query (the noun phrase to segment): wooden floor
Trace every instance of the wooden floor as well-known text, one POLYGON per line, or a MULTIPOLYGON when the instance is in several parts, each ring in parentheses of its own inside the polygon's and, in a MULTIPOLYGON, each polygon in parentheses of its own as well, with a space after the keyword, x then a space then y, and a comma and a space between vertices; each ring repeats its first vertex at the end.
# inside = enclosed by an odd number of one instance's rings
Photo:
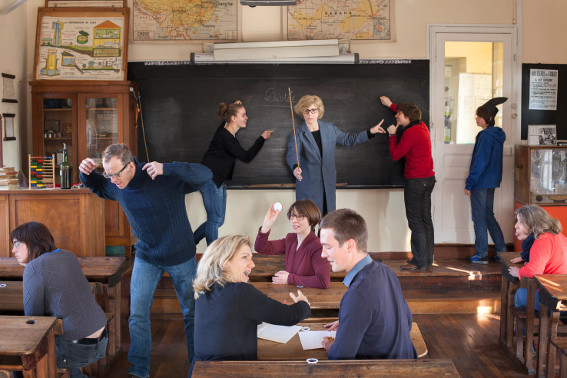
MULTIPOLYGON (((457 369, 462 377, 516 377, 527 376, 527 372, 517 360, 498 344, 499 326, 499 315, 489 314, 478 315, 472 314, 455 314, 437 315, 414 315, 413 320, 418 323, 429 351, 428 358, 445 358, 452 359, 457 369)), ((186 377, 189 366, 186 354, 185 340, 182 320, 152 319, 151 378, 169 378, 186 377)), ((129 365, 126 352, 122 352, 106 377, 127 377, 129 365)))

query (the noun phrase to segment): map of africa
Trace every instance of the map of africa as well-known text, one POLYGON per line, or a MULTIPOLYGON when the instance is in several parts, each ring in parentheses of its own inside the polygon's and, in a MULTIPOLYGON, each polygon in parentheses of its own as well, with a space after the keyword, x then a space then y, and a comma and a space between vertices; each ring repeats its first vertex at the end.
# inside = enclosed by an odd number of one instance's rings
POLYGON ((133 0, 133 7, 133 37, 135 41, 200 39, 207 40, 237 40, 237 0, 133 0))
POLYGON ((390 20, 391 16, 390 9, 390 0, 302 0, 298 5, 288 7, 288 40, 334 39, 369 40, 391 40, 390 20))

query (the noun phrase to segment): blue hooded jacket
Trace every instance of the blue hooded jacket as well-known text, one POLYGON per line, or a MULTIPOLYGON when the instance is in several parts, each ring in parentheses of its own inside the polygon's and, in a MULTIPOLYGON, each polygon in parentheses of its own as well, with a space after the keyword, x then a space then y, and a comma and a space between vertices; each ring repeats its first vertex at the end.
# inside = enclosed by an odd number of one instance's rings
POLYGON ((465 185, 465 190, 478 189, 486 189, 499 187, 502 179, 503 155, 503 144, 506 139, 505 132, 499 127, 490 126, 478 133, 473 151, 469 172, 465 185))

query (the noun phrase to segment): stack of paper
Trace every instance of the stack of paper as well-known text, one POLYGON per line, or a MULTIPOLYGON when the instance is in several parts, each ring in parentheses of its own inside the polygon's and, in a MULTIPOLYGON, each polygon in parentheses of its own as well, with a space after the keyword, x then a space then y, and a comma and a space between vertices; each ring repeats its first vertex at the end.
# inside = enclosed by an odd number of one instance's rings
POLYGON ((18 172, 12 167, 0 167, 0 185, 4 186, 6 185, 13 186, 17 186, 18 184, 18 172))
POLYGON ((260 338, 280 343, 286 343, 302 328, 299 326, 285 326, 275 325, 268 323, 264 323, 258 325, 257 332, 257 337, 260 338))
POLYGON ((329 337, 336 338, 336 331, 303 331, 299 333, 299 335, 301 344, 304 350, 308 350, 322 348, 322 342, 325 337, 329 337))

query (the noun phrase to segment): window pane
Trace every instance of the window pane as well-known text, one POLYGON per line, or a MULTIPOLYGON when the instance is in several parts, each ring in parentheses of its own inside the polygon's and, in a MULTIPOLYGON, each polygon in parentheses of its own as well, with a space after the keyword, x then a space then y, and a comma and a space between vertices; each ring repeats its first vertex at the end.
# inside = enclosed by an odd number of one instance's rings
MULTIPOLYGON (((502 63, 503 43, 481 42, 463 42, 451 41, 445 43, 445 70, 444 87, 445 119, 444 140, 445 144, 473 144, 479 129, 476 125, 475 116, 476 109, 490 98, 502 95, 502 63)), ((496 125, 501 126, 501 112, 496 116, 496 125)))

